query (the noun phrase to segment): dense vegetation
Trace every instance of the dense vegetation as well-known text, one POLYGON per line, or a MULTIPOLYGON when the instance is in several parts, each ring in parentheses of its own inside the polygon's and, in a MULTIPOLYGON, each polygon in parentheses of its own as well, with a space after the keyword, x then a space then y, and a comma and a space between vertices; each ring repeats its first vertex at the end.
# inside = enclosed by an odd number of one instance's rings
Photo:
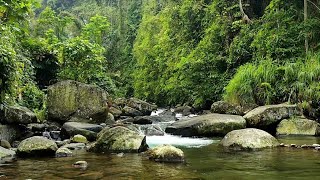
POLYGON ((198 107, 208 107, 214 101, 223 99, 235 104, 256 104, 260 105, 287 102, 320 102, 320 53, 319 49, 320 27, 320 1, 316 0, 307 1, 307 9, 304 8, 306 0, 291 1, 277 0, 148 0, 85 0, 81 1, 69 0, 22 0, 14 1, 0 0, 0 7, 0 83, 1 103, 19 103, 43 114, 45 110, 45 90, 47 86, 63 79, 70 79, 99 85, 114 96, 134 96, 163 105, 188 104, 198 107))

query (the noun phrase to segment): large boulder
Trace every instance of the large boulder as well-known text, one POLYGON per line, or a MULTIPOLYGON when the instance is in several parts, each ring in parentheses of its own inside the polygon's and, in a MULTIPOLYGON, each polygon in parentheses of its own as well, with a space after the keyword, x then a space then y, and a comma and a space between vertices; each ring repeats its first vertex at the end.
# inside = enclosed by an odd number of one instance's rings
POLYGON ((115 126, 117 127, 109 128, 107 127, 99 133, 98 139, 90 149, 90 151, 101 152, 142 152, 146 150, 147 150, 148 146, 146 143, 146 137, 140 134, 125 127, 121 126, 115 126))
POLYGON ((161 145, 147 151, 147 154, 150 160, 153 160, 157 162, 184 162, 184 154, 182 150, 175 147, 171 145, 161 145))
POLYGON ((108 113, 107 98, 108 94, 102 89, 96 86, 68 80, 57 83, 48 87, 48 98, 47 102, 48 114, 48 119, 57 121, 64 122, 68 121, 71 117, 77 117, 85 119, 89 124, 94 122, 99 123, 104 123, 107 118, 108 113))
POLYGON ((245 128, 246 126, 246 122, 244 118, 240 116, 233 115, 217 114, 205 114, 207 115, 203 115, 177 121, 166 128, 165 132, 170 133, 175 135, 190 136, 222 136, 233 130, 245 128))
POLYGON ((15 151, 4 148, 0 146, 0 163, 8 162, 9 161, 13 161, 11 160, 15 159, 16 154, 15 151))
POLYGON ((297 106, 297 105, 280 104, 278 105, 273 105, 261 106, 254 109, 247 113, 244 117, 246 119, 248 127, 254 127, 263 129, 268 130, 270 126, 272 126, 278 123, 283 119, 286 119, 296 115, 301 115, 301 112, 297 106))
POLYGON ((31 137, 24 140, 20 143, 17 149, 17 154, 20 156, 50 156, 55 155, 55 153, 58 148, 55 142, 44 137, 40 136, 33 136, 35 137, 31 137))
POLYGON ((221 144, 225 147, 237 150, 244 150, 257 149, 271 147, 275 147, 279 145, 279 144, 278 140, 268 133, 262 130, 253 128, 247 128, 249 129, 245 129, 235 130, 230 132, 221 140, 221 144))
POLYGON ((234 105, 229 103, 225 101, 216 101, 218 102, 214 102, 211 107, 211 111, 212 113, 227 114, 240 115, 244 115, 244 111, 242 107, 238 105, 234 105))
POLYGON ((64 123, 61 129, 61 137, 64 139, 69 138, 75 135, 79 134, 85 136, 89 141, 93 141, 96 140, 97 136, 97 133, 101 131, 103 128, 103 127, 99 125, 86 123, 76 122, 68 122, 64 123))
POLYGON ((5 123, 12 124, 27 124, 32 123, 37 121, 36 115, 32 111, 25 107, 19 106, 15 105, 17 106, 4 106, 4 119, 5 123))
POLYGON ((297 118, 286 119, 282 120, 279 124, 277 128, 277 135, 308 135, 312 136, 317 135, 317 130, 320 124, 315 121, 296 117, 297 118))

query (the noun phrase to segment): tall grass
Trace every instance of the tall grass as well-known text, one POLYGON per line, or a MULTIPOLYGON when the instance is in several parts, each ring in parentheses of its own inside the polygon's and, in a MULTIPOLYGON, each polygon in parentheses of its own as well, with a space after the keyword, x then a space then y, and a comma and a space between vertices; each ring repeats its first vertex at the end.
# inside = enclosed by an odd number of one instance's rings
POLYGON ((257 64, 250 63, 240 67, 233 78, 225 88, 224 99, 230 103, 243 105, 248 104, 255 104, 259 105, 274 104, 286 102, 295 103, 306 101, 316 101, 320 100, 320 54, 315 54, 317 55, 310 56, 304 60, 300 60, 294 63, 287 63, 284 65, 278 65, 271 60, 262 61, 257 64))

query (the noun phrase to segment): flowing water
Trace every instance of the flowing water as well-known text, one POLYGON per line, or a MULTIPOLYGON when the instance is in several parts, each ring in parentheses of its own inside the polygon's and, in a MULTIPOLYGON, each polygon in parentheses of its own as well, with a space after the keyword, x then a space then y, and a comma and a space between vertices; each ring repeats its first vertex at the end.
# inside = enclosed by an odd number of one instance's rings
MULTIPOLYGON (((311 149, 277 148, 258 151, 242 152, 229 152, 220 147, 218 139, 210 141, 206 139, 201 139, 183 138, 168 136, 164 136, 163 139, 156 137, 151 138, 147 141, 154 145, 165 142, 180 145, 180 147, 185 153, 187 162, 184 164, 171 164, 157 163, 150 161, 140 154, 125 154, 122 156, 115 154, 97 154, 82 152, 78 152, 74 157, 64 158, 46 158, 24 159, 18 159, 18 161, 0 166, 0 179, 103 179, 159 179, 163 180, 172 179, 238 179, 236 180, 247 179, 316 179, 320 177, 320 153, 311 149), (83 160, 87 161, 89 165, 86 170, 76 169, 71 165, 78 160, 83 160), (183 142, 187 143, 184 146, 183 142), (212 144, 206 145, 210 142, 212 144)), ((294 137, 290 138, 280 138, 280 142, 302 144, 311 144, 320 142, 320 138, 310 137, 294 137)))

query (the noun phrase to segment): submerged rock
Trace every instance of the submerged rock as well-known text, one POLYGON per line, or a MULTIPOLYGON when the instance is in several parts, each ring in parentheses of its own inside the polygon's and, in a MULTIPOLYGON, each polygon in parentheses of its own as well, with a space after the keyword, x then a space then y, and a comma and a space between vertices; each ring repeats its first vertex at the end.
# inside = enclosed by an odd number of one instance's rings
POLYGON ((60 148, 67 148, 71 150, 82 150, 86 148, 84 147, 86 147, 84 143, 72 143, 64 145, 60 148))
POLYGON ((61 129, 61 135, 63 139, 69 138, 75 135, 79 134, 85 136, 89 141, 93 141, 96 140, 97 134, 99 132, 103 129, 103 127, 99 125, 86 123, 76 122, 65 122, 61 129))
POLYGON ((106 127, 105 129, 100 132, 97 140, 93 145, 90 150, 90 151, 101 152, 141 152, 145 151, 148 147, 146 143, 146 137, 141 135, 137 132, 131 130, 125 127, 121 126, 115 126, 117 127, 110 128, 106 127))
POLYGON ((256 149, 279 146, 279 143, 277 139, 268 133, 262 130, 253 128, 249 128, 245 129, 235 130, 230 132, 221 140, 221 144, 225 147, 226 147, 237 150, 245 150, 256 149))
POLYGON ((300 115, 302 113, 296 105, 278 104, 280 105, 273 105, 261 106, 254 109, 247 113, 244 117, 246 120, 249 127, 255 127, 264 129, 268 129, 269 126, 275 124, 279 122, 283 119, 289 118, 296 115, 300 115))
POLYGON ((316 122, 316 121, 295 117, 297 118, 286 119, 281 121, 278 126, 277 129, 277 135, 308 135, 312 136, 317 135, 317 128, 319 127, 319 123, 316 122))
POLYGON ((74 167, 78 168, 85 169, 88 167, 88 163, 85 161, 78 161, 74 163, 73 166, 74 167))
POLYGON ((72 156, 72 151, 70 149, 63 147, 62 147, 58 149, 55 154, 56 157, 68 157, 72 156))
POLYGON ((153 160, 157 162, 184 162, 184 154, 182 150, 175 147, 171 145, 161 145, 147 151, 147 154, 150 160, 153 160))
POLYGON ((14 158, 15 160, 16 153, 15 151, 4 148, 0 146, 0 163, 8 162, 13 160, 14 158))
POLYGON ((17 154, 20 156, 49 156, 54 155, 56 151, 58 148, 55 142, 44 137, 38 136, 33 136, 35 137, 31 137, 24 140, 20 143, 17 150, 17 154))
POLYGON ((11 124, 27 124, 32 123, 37 121, 36 115, 32 111, 25 107, 19 106, 4 106, 4 119, 6 123, 11 124))
POLYGON ((107 118, 108 112, 107 102, 107 98, 108 94, 102 89, 96 86, 68 80, 57 83, 48 87, 48 101, 47 99, 48 116, 49 120, 56 120, 61 122, 65 122, 69 120, 72 116, 81 118, 85 119, 89 123, 104 123, 107 118))
POLYGON ((187 119, 184 119, 177 121, 166 128, 165 132, 170 133, 176 135, 180 135, 189 137, 194 136, 214 136, 218 135, 219 136, 224 135, 233 130, 245 128, 246 126, 246 122, 244 118, 240 116, 233 115, 217 114, 205 114, 207 115, 203 115, 187 119))

